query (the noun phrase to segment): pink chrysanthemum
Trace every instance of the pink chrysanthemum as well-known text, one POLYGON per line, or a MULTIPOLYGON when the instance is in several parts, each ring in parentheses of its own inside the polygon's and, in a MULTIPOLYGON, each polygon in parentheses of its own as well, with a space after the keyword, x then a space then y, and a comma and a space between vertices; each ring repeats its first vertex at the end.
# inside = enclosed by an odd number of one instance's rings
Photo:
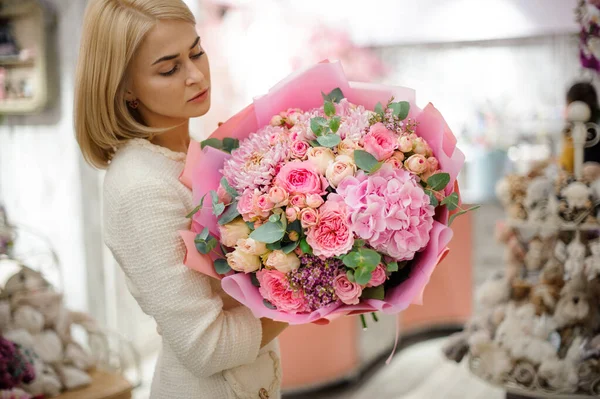
POLYGON ((433 225, 434 207, 430 205, 429 198, 410 173, 402 169, 394 169, 389 165, 384 165, 378 172, 367 176, 361 170, 355 177, 348 177, 342 181, 338 187, 337 191, 347 205, 352 230, 376 250, 386 254, 397 260, 410 260, 414 258, 415 253, 425 248, 429 241, 429 235, 433 225))
POLYGON ((344 98, 336 106, 336 114, 341 117, 341 122, 340 127, 337 133, 339 134, 342 139, 348 139, 352 141, 358 142, 364 135, 367 132, 370 125, 369 120, 373 113, 367 110, 361 105, 358 106, 349 102, 348 100, 344 98))
POLYGON ((242 141, 239 148, 232 152, 232 157, 224 163, 223 174, 231 186, 240 193, 257 188, 262 191, 267 189, 282 163, 290 158, 290 145, 287 131, 284 127, 267 125, 256 133, 251 134, 246 140, 242 141))

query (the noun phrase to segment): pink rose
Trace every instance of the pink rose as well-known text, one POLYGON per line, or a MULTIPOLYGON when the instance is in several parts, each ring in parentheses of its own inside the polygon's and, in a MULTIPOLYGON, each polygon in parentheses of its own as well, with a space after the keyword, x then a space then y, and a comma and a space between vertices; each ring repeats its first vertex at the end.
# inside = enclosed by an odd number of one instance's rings
POLYGON ((429 166, 426 159, 423 155, 418 154, 414 154, 405 161, 405 165, 406 169, 416 174, 420 174, 426 172, 429 166))
POLYGON ((347 253, 352 248, 354 241, 354 235, 348 224, 347 208, 342 198, 338 195, 334 194, 330 194, 328 199, 319 211, 319 219, 317 224, 307 230, 307 241, 312 248, 315 256, 333 257, 347 253))
POLYGON ((306 205, 307 205, 312 208, 317 208, 321 206, 324 202, 324 200, 321 195, 317 194, 308 194, 306 198, 306 205))
POLYGON ((269 196, 270 201, 275 204, 274 207, 279 207, 286 206, 288 202, 288 199, 289 195, 286 191, 279 187, 272 187, 269 191, 268 197, 269 196))
POLYGON ((246 190, 240 197, 237 207, 239 213, 243 216, 245 221, 250 221, 249 215, 251 214, 254 207, 254 192, 251 190, 246 190))
POLYGON ((290 131, 289 136, 290 140, 293 142, 295 142, 299 140, 300 139, 300 135, 298 131, 290 131))
POLYGON ((371 279, 367 285, 367 287, 376 287, 381 285, 387 280, 386 268, 381 264, 377 266, 377 268, 372 272, 372 276, 371 279))
POLYGON ((304 159, 306 156, 308 149, 309 151, 310 146, 307 142, 303 141, 294 141, 291 145, 291 152, 293 156, 300 159, 304 159))
POLYGON ((268 212, 272 210, 274 206, 274 203, 269 199, 269 195, 267 194, 263 194, 259 196, 258 196, 256 200, 256 205, 260 211, 264 212, 268 212))
POLYGON ((306 207, 306 196, 303 194, 295 194, 291 196, 290 201, 289 201, 291 205, 298 208, 302 208, 306 207))
POLYGON ((279 310, 294 314, 310 311, 307 301, 302 291, 293 291, 290 287, 286 274, 276 270, 262 269, 255 274, 260 284, 259 291, 262 297, 271 303, 279 310))
POLYGON ((290 206, 286 208, 286 212, 285 212, 287 220, 291 223, 298 219, 298 217, 300 210, 297 208, 290 206))
POLYGON ((226 205, 230 204, 233 199, 229 193, 220 184, 217 190, 217 194, 219 201, 220 202, 226 205))
POLYGON ((439 164, 438 160, 434 157, 431 157, 427 159, 428 167, 429 167, 429 171, 433 173, 434 172, 438 170, 439 164))
POLYGON ((347 278, 346 274, 340 274, 334 278, 333 285, 334 290, 336 295, 344 304, 351 305, 355 305, 359 303, 362 292, 362 288, 359 284, 351 282, 347 278))
POLYGON ((397 147, 396 135, 385 127, 382 123, 376 123, 375 125, 371 126, 368 134, 363 139, 363 148, 372 155, 379 161, 389 158, 397 147))
POLYGON ((309 194, 314 193, 318 194, 322 193, 325 189, 321 176, 316 169, 313 164, 307 161, 292 161, 283 166, 275 178, 276 185, 277 185, 290 193, 296 193, 309 194))
POLYGON ((404 153, 411 152, 413 149, 413 143, 411 139, 407 136, 403 136, 398 139, 399 144, 399 150, 404 153))
POLYGON ((318 213, 315 209, 311 208, 304 208, 300 213, 300 219, 302 227, 305 228, 311 227, 317 224, 318 220, 318 213))
POLYGON ((398 169, 399 169, 403 167, 403 162, 398 159, 394 157, 390 157, 392 158, 389 158, 383 163, 391 165, 393 168, 398 169))
POLYGON ((254 221, 260 218, 265 218, 269 216, 269 212, 273 207, 271 202, 265 194, 261 195, 260 190, 256 189, 254 190, 246 190, 239 199, 238 206, 238 211, 242 216, 245 221, 254 221))

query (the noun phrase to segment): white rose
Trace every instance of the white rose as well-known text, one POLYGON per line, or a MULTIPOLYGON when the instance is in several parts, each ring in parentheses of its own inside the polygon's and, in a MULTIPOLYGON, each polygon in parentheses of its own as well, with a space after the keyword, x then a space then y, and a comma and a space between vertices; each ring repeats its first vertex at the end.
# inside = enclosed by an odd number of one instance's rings
POLYGON ((354 160, 354 152, 357 148, 357 146, 355 142, 349 139, 345 139, 339 143, 337 147, 338 153, 340 155, 345 155, 350 157, 354 160))
POLYGON ((343 179, 349 176, 353 176, 356 172, 357 168, 352 158, 348 156, 344 155, 340 155, 334 162, 329 165, 326 172, 326 177, 332 187, 336 188, 343 179))
POLYGON ((230 267, 234 270, 240 272, 249 273, 255 271, 259 269, 261 265, 261 261, 259 256, 253 255, 246 252, 239 248, 237 248, 232 252, 231 252, 226 255, 227 261, 230 267))
POLYGON ((268 250, 265 243, 255 240, 251 238, 241 239, 237 241, 237 247, 248 254, 255 255, 259 256, 265 254, 268 250))
POLYGON ((297 269, 300 267, 300 261, 295 253, 286 254, 280 250, 275 250, 269 254, 267 259, 265 263, 268 267, 274 268, 283 273, 287 273, 297 269))
POLYGON ((221 237, 221 243, 227 247, 233 248, 236 244, 238 240, 248 238, 250 234, 250 229, 242 219, 238 218, 230 223, 223 225, 219 225, 219 229, 221 237))
POLYGON ((328 148, 322 147, 313 147, 307 151, 308 160, 316 167, 320 174, 324 175, 330 163, 334 161, 335 156, 332 150, 328 148))

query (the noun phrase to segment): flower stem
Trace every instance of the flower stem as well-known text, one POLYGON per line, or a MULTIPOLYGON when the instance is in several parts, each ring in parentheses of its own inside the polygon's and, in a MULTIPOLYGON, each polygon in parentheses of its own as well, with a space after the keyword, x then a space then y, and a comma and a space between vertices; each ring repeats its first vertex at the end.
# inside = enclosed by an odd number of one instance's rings
POLYGON ((363 329, 363 330, 367 330, 367 325, 366 320, 364 314, 361 314, 360 317, 363 329))
POLYGON ((375 312, 372 312, 371 314, 374 321, 377 322, 379 321, 377 316, 375 312))

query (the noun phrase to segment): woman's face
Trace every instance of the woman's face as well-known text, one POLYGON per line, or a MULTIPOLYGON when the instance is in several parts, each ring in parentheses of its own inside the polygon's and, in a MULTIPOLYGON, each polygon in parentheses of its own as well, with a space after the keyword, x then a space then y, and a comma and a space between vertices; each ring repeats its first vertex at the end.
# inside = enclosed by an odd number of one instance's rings
POLYGON ((138 109, 146 124, 151 127, 170 127, 186 122, 187 119, 204 115, 210 109, 210 71, 208 59, 201 46, 194 25, 186 22, 173 20, 161 20, 150 30, 134 56, 128 70, 128 83, 126 93, 126 101, 137 99, 139 103, 138 109))

